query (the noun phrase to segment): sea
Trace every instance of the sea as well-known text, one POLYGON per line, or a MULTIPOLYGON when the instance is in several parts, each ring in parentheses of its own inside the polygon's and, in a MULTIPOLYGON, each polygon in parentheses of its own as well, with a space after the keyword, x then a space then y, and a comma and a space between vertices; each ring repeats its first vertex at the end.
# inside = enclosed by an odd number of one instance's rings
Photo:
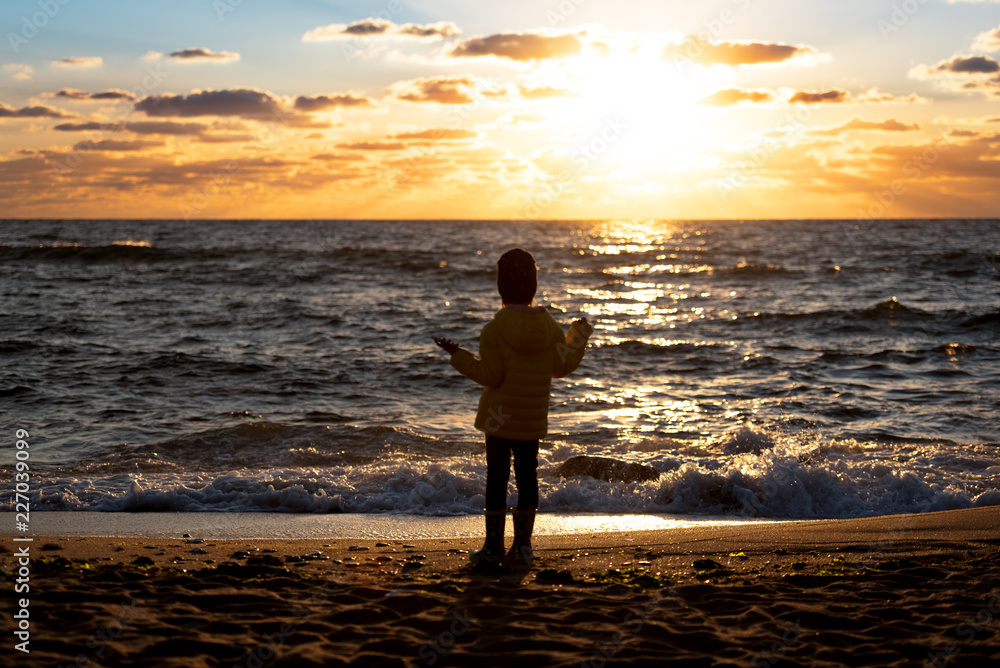
POLYGON ((167 513, 219 512, 453 518, 481 514, 486 474, 483 436, 472 427, 480 388, 454 371, 431 337, 448 336, 475 353, 481 328, 501 306, 495 283, 497 257, 514 246, 533 252, 539 269, 538 300, 563 327, 584 316, 595 326, 585 358, 573 376, 553 381, 548 435, 538 453, 541 513, 783 520, 878 516, 1000 505, 1000 220, 556 221, 0 220, 0 353, 0 511, 14 512, 18 491, 26 491, 31 511, 167 513), (655 480, 627 481, 564 473, 565 462, 580 456, 641 464, 656 470, 655 480), (14 479, 19 460, 31 473, 26 489, 14 479), (18 430, 25 434, 26 456, 15 447, 18 430))

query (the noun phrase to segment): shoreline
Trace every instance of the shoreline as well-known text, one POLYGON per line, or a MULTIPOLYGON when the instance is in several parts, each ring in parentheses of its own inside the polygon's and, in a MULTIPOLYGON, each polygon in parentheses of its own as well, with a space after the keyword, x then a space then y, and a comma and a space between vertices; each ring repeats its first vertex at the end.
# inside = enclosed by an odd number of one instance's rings
MULTIPOLYGON (((338 538, 411 540, 425 538, 476 537, 483 534, 483 514, 444 516, 387 513, 373 514, 351 513, 292 513, 257 511, 231 512, 120 512, 49 511, 33 512, 31 526, 34 535, 67 536, 176 538, 188 533, 197 537, 230 540, 250 539, 319 540, 338 538)), ((781 519, 659 514, 539 513, 535 526, 536 536, 651 530, 675 530, 680 528, 719 525, 748 525, 790 521, 781 519)), ((15 526, 14 512, 0 513, 0 526, 15 526)), ((506 527, 509 537, 512 524, 508 521, 506 527)))
MULTIPOLYGON (((96 666, 147 665, 153 655, 159 665, 214 666, 441 665, 481 665, 484 657, 508 655, 524 665, 572 666, 677 661, 684 665, 971 665, 1000 656, 1000 507, 993 507, 874 518, 678 528, 671 530, 539 536, 534 540, 536 561, 531 570, 470 568, 466 552, 479 547, 481 537, 392 540, 360 539, 302 540, 33 536, 31 572, 32 665, 62 665, 81 655, 96 666)), ((5 535, 0 560, 10 589, 16 542, 5 535)), ((13 621, 8 614, 0 625, 6 634, 13 621)))

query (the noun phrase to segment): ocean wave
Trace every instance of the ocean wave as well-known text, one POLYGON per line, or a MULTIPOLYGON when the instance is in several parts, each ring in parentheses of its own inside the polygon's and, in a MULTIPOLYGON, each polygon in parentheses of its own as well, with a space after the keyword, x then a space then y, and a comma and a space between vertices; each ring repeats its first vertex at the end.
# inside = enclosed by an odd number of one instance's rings
POLYGON ((154 247, 147 242, 138 242, 118 241, 105 245, 93 245, 59 242, 34 246, 14 246, 0 245, 0 260, 7 262, 30 260, 89 263, 118 262, 130 263, 139 262, 151 262, 169 259, 173 254, 154 247))
MULTIPOLYGON (((1000 504, 1000 467, 995 465, 996 448, 929 444, 809 440, 745 427, 708 449, 665 440, 665 448, 634 448, 624 443, 617 445, 623 461, 642 462, 641 469, 661 471, 657 480, 625 483, 602 480, 586 475, 560 476, 561 464, 587 450, 567 443, 540 453, 540 508, 558 512, 707 514, 768 518, 842 518, 922 512, 1000 504)), ((364 463, 259 469, 243 467, 216 474, 190 474, 180 470, 76 477, 68 474, 39 478, 30 497, 34 510, 149 511, 258 511, 312 513, 399 513, 429 515, 473 514, 482 511, 486 470, 483 458, 442 449, 437 456, 384 455, 364 463)), ((272 442, 281 430, 259 423, 236 433, 243 441, 272 442)), ((418 436, 382 427, 383 441, 405 444, 418 436)), ((13 484, 0 491, 0 509, 13 510, 13 484)), ((177 447, 196 448, 201 442, 190 441, 177 447)), ((205 436, 219 449, 220 438, 205 436)), ((235 452, 231 462, 241 461, 235 452)))

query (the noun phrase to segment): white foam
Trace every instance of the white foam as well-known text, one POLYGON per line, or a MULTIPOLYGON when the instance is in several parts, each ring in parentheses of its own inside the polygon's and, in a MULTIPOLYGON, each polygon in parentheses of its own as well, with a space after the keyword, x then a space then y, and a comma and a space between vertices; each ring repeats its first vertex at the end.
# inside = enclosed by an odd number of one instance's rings
MULTIPOLYGON (((540 508, 556 512, 630 514, 701 514, 747 518, 842 518, 932 511, 1000 504, 1000 479, 987 446, 963 446, 951 452, 941 447, 868 445, 851 441, 827 442, 744 430, 735 438, 762 448, 759 453, 715 454, 695 447, 680 451, 648 447, 617 454, 662 470, 659 481, 637 483, 613 483, 580 476, 564 479, 548 474, 557 464, 587 448, 559 444, 540 454, 540 508)), ((34 478, 30 502, 33 510, 160 511, 176 512, 261 511, 288 513, 396 513, 442 517, 478 514, 483 507, 486 470, 483 456, 410 461, 398 455, 351 467, 305 467, 278 469, 243 469, 214 473, 161 472, 85 478, 68 477, 34 478)), ((14 511, 12 482, 0 494, 0 511, 14 511)), ((517 502, 512 475, 509 504, 517 502)))

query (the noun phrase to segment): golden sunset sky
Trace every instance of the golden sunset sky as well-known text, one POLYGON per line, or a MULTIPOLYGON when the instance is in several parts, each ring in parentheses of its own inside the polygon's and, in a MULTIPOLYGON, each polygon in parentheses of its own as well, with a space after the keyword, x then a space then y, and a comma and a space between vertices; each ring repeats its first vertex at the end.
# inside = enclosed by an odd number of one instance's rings
POLYGON ((992 217, 1000 214, 1000 2, 984 0, 719 0, 715 2, 615 0, 520 0, 491 3, 452 0, 363 2, 208 0, 157 2, 35 0, 0 4, 0 218, 290 218, 627 219, 992 217))

